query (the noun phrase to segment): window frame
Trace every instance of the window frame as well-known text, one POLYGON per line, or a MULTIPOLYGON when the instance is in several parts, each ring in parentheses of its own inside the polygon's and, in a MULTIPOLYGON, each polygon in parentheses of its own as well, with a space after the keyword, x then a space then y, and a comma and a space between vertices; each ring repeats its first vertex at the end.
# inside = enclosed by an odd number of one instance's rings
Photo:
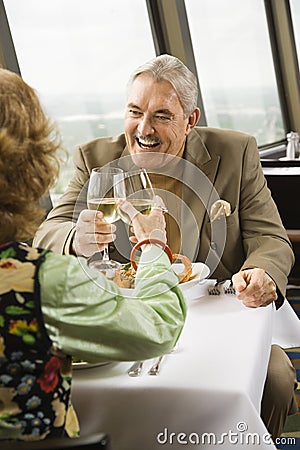
POLYGON ((19 66, 15 49, 12 37, 4 4, 3 0, 0 0, 0 65, 4 68, 8 69, 20 75, 21 75, 20 67, 19 66))
POLYGON ((286 133, 290 131, 300 131, 300 82, 299 67, 296 47, 289 1, 283 0, 276 0, 276 2, 269 0, 264 0, 267 20, 268 24, 270 41, 280 102, 285 129, 286 133))

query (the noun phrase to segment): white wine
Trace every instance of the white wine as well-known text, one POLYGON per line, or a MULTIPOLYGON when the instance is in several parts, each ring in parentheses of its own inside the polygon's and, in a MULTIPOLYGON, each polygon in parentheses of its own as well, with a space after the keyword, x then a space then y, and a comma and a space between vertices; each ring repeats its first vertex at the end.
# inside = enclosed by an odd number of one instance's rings
POLYGON ((88 209, 93 210, 97 210, 102 212, 104 216, 105 221, 109 223, 111 223, 115 222, 118 218, 118 210, 116 202, 117 201, 113 198, 95 198, 88 200, 88 209))
MULTIPOLYGON (((141 213, 144 215, 149 215, 151 211, 154 204, 153 200, 149 199, 132 199, 128 198, 127 200, 141 213)), ((122 220, 129 225, 131 224, 131 220, 127 214, 119 208, 119 215, 122 220)))

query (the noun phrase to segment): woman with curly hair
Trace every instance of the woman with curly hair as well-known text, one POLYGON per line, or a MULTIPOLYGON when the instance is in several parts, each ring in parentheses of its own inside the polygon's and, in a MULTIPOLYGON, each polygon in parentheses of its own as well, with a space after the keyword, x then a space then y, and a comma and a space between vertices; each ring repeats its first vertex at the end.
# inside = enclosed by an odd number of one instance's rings
MULTIPOLYGON (((170 351, 179 337, 184 321, 186 308, 176 276, 170 268, 170 261, 159 244, 144 244, 136 276, 136 296, 127 298, 123 296, 116 284, 105 278, 103 274, 87 267, 85 259, 55 254, 47 250, 33 248, 23 242, 31 238, 37 228, 44 213, 39 204, 39 200, 56 180, 59 169, 58 151, 60 143, 56 129, 45 115, 35 92, 17 75, 5 69, 0 69, 0 405, 0 439, 34 440, 65 435, 76 437, 79 431, 76 417, 71 404, 71 356, 93 363, 107 361, 137 360, 151 358, 170 351)), ((141 241, 149 239, 151 233, 159 231, 162 243, 166 245, 165 221, 161 211, 156 209, 146 218, 126 202, 120 206, 131 216, 136 240, 141 241)), ((114 225, 105 224, 108 239, 113 240, 114 225)), ((102 212, 90 211, 101 222, 102 212)))
POLYGON ((38 98, 33 90, 25 85, 20 77, 6 70, 1 69, 0 98, 0 147, 1 151, 0 170, 1 175, 0 182, 0 198, 1 238, 8 239, 12 237, 26 239, 32 237, 43 215, 43 211, 39 207, 39 200, 48 189, 55 181, 59 171, 59 162, 57 156, 57 150, 61 147, 56 130, 44 114, 38 98))

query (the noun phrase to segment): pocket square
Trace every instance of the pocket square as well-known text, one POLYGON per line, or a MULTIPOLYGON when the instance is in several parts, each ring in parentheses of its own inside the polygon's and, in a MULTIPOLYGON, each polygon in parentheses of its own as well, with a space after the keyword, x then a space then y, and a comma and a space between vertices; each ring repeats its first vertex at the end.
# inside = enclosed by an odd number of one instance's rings
POLYGON ((231 213, 231 206, 229 202, 220 199, 213 203, 210 210, 210 221, 212 222, 218 219, 221 219, 221 217, 228 217, 231 213))

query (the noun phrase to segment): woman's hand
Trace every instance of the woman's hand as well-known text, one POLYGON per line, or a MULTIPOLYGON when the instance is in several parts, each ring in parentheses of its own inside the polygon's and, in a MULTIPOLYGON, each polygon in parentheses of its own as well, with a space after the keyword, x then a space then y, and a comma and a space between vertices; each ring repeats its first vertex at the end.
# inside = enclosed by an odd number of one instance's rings
POLYGON ((145 239, 153 238, 158 239, 166 243, 166 224, 162 209, 164 206, 162 199, 158 196, 156 196, 156 206, 154 207, 149 215, 144 215, 139 212, 134 208, 130 202, 122 200, 118 200, 118 204, 121 209, 128 214, 132 222, 132 230, 135 235, 129 238, 133 242, 139 242, 145 239))

